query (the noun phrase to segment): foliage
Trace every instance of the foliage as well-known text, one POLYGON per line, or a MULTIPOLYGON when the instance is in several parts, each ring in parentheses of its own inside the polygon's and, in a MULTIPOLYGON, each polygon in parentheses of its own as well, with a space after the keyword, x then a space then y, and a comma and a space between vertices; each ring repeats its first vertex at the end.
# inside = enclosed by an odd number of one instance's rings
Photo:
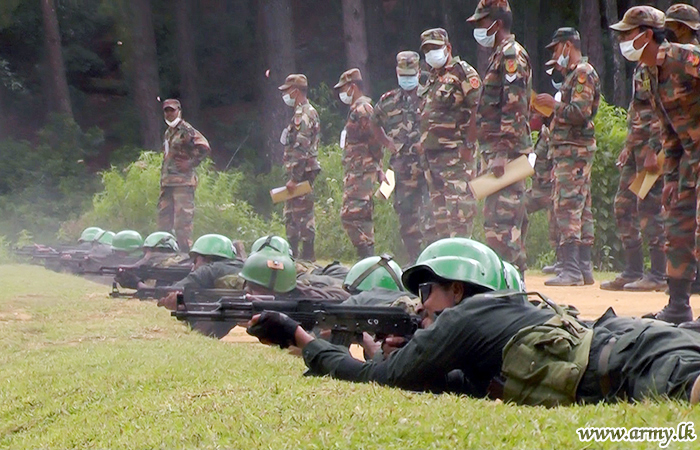
POLYGON ((11 247, 10 242, 6 236, 0 234, 0 264, 8 263, 14 260, 11 253, 11 247))
MULTIPOLYGON (((504 449, 635 448, 659 448, 656 442, 620 442, 580 443, 575 435, 577 427, 675 427, 680 422, 700 423, 700 410, 672 400, 553 408, 523 407, 453 395, 422 394, 370 384, 357 384, 320 377, 305 377, 302 359, 280 350, 249 343, 224 343, 196 334, 169 316, 169 312, 149 302, 109 300, 104 287, 69 275, 54 274, 38 267, 2 266, 0 270, 0 318, 3 332, 0 336, 0 447, 20 450, 42 448, 275 448, 445 448, 504 449)), ((668 448, 696 448, 698 443, 675 443, 668 448)))
POLYGON ((309 96, 309 100, 318 111, 321 124, 321 137, 323 145, 332 145, 338 143, 341 132, 345 125, 345 114, 341 111, 341 107, 336 94, 332 88, 323 82, 317 88, 310 89, 309 96))

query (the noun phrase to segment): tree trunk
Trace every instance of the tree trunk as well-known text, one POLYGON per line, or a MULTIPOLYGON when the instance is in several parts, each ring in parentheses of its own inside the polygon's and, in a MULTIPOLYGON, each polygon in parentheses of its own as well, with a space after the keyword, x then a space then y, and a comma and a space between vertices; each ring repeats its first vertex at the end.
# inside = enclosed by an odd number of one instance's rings
POLYGON ((579 19, 580 21, 579 29, 582 40, 582 52, 584 56, 588 56, 589 61, 599 74, 601 80, 605 80, 605 61, 601 36, 602 32, 601 25, 601 17, 600 6, 598 0, 582 0, 579 19))
POLYGON ((371 86, 369 73, 367 65, 368 56, 368 52, 365 22, 365 14, 363 0, 342 0, 344 38, 346 53, 346 61, 347 69, 356 67, 361 71, 363 79, 365 93, 369 95, 371 91, 371 86))
MULTIPOLYGON (((628 87, 626 72, 626 65, 625 60, 619 49, 619 43, 615 32, 611 29, 609 29, 610 40, 612 45, 613 61, 613 87, 614 91, 612 99, 615 106, 626 106, 628 87)), ((616 23, 618 19, 618 0, 605 0, 607 23, 612 24, 616 23)))
POLYGON ((46 77, 47 82, 49 89, 49 98, 51 110, 73 117, 65 69, 61 47, 61 41, 58 21, 55 7, 54 0, 41 0, 41 4, 44 29, 44 39, 47 62, 49 72, 46 77))
POLYGON ((197 88, 198 70, 195 48, 196 37, 192 22, 194 15, 194 10, 192 6, 192 0, 175 0, 175 8, 177 27, 178 59, 178 63, 180 74, 180 84, 181 100, 183 107, 184 114, 188 120, 196 123, 199 116, 200 106, 200 99, 199 92, 197 88))
POLYGON ((265 65, 259 77, 261 82, 260 112, 262 116, 264 148, 267 160, 273 163, 282 163, 283 149, 278 139, 283 129, 287 126, 291 111, 283 102, 278 88, 289 74, 296 72, 292 9, 290 0, 259 0, 260 23, 259 30, 263 33, 262 40, 264 44, 265 65))
POLYGON ((664 12, 665 13, 670 6, 674 3, 678 3, 672 0, 657 0, 656 5, 657 3, 657 8, 664 12))
POLYGON ((530 57, 533 75, 533 80, 541 80, 545 79, 544 66, 544 61, 540 61, 539 52, 539 26, 538 26, 540 14, 540 0, 531 0, 527 8, 525 8, 525 15, 524 20, 526 24, 523 43, 530 57))
POLYGON ((440 0, 442 14, 442 18, 443 26, 448 33, 448 36, 452 37, 454 30, 453 24, 454 14, 453 2, 450 0, 440 0))
POLYGON ((133 47, 132 57, 133 61, 132 68, 133 74, 133 93, 136 105, 139 112, 141 137, 143 147, 152 150, 160 148, 161 139, 160 132, 162 116, 160 105, 158 101, 159 89, 158 63, 150 0, 130 0, 133 47))

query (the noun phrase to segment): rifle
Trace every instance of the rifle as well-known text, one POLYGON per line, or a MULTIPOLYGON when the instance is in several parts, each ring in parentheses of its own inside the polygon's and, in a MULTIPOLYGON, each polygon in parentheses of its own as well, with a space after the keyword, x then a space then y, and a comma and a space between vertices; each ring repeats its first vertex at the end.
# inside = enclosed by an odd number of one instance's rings
POLYGON ((133 277, 134 276, 139 280, 155 280, 158 282, 164 282, 170 285, 182 280, 191 272, 191 267, 185 266, 161 267, 155 267, 142 265, 133 267, 131 266, 101 267, 98 272, 102 275, 112 275, 116 276, 122 274, 133 277))
POLYGON ((181 289, 170 287, 171 286, 142 288, 132 292, 127 292, 119 291, 116 281, 112 285, 112 290, 109 295, 111 298, 127 298, 143 300, 152 300, 164 297, 173 292, 179 292, 181 289))
POLYGON ((356 339, 361 338, 363 332, 367 332, 379 340, 391 335, 412 336, 420 324, 420 318, 409 314, 399 307, 363 306, 347 306, 333 302, 311 299, 287 300, 275 300, 270 296, 257 296, 245 295, 237 297, 224 297, 213 303, 185 303, 183 295, 178 295, 177 310, 170 313, 179 320, 188 322, 192 328, 201 330, 201 322, 221 322, 227 325, 208 332, 220 339, 237 324, 249 321, 254 316, 267 310, 281 312, 300 323, 303 329, 310 331, 317 327, 331 330, 330 342, 339 345, 348 346, 356 339))

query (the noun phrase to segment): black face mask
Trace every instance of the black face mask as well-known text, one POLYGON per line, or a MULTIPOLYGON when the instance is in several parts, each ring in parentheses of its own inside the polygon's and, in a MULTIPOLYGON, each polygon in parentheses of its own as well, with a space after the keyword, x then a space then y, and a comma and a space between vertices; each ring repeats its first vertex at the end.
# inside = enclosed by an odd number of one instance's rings
POLYGON ((669 42, 678 43, 679 41, 677 36, 673 30, 666 28, 665 31, 666 38, 669 42))
POLYGON ((555 69, 552 74, 551 77, 553 82, 556 83, 563 83, 565 78, 563 74, 559 71, 555 69))

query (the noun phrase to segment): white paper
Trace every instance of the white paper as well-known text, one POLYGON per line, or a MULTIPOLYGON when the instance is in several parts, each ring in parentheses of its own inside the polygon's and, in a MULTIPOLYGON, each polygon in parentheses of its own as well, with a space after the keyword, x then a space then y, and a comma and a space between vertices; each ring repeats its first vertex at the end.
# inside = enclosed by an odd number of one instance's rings
POLYGON ((534 153, 530 153, 528 156, 528 160, 531 166, 532 166, 534 169, 537 158, 537 155, 534 153))
POLYGON ((344 149, 346 141, 347 133, 346 129, 343 129, 340 136, 340 140, 339 144, 341 149, 344 149))
POLYGON ((167 138, 164 142, 164 156, 168 157, 167 156, 169 151, 169 144, 167 138))
POLYGON ((289 128, 285 128, 282 133, 280 137, 280 143, 283 145, 287 145, 287 141, 289 132, 289 128))

